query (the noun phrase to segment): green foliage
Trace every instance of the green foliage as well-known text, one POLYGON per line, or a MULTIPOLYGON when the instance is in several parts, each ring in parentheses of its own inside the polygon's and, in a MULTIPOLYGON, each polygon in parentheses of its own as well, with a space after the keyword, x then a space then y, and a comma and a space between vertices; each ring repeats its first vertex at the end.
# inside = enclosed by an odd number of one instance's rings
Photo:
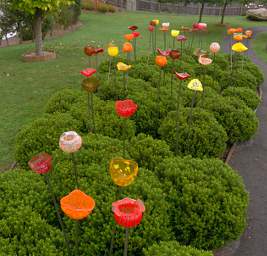
POLYGON ((81 129, 81 125, 78 121, 73 118, 68 114, 57 113, 53 115, 46 115, 36 120, 22 128, 18 134, 16 140, 16 150, 15 155, 16 159, 20 164, 21 166, 26 167, 29 160, 35 155, 43 151, 50 153, 58 147, 58 143, 60 135, 64 132, 73 130, 79 132, 81 129))
POLYGON ((129 148, 127 149, 131 157, 137 161, 139 165, 150 170, 154 170, 155 168, 164 158, 172 156, 172 152, 170 151, 169 147, 165 141, 154 139, 150 136, 143 134, 140 133, 130 141, 129 148))
POLYGON ((9 171, 0 175, 0 190, 5 192, 0 194, 0 223, 1 227, 0 232, 0 254, 7 255, 42 255, 40 256, 52 255, 57 256, 64 255, 65 250, 63 242, 63 236, 58 227, 54 227, 49 224, 48 221, 53 221, 55 217, 52 204, 48 194, 46 186, 41 176, 28 171, 17 170, 13 171, 9 171))
POLYGON ((234 97, 239 99, 243 101, 247 106, 253 110, 255 110, 259 104, 260 103, 260 99, 254 91, 250 89, 241 87, 229 87, 223 91, 222 94, 223 96, 234 97))
POLYGON ((189 246, 184 246, 180 245, 177 241, 169 241, 167 242, 161 242, 158 244, 154 244, 146 250, 144 250, 144 255, 147 256, 171 256, 169 255, 176 256, 213 256, 212 252, 210 252, 199 250, 189 246))
POLYGON ((203 107, 212 112, 217 120, 224 128, 227 133, 228 137, 228 143, 232 144, 232 143, 244 141, 249 140, 255 133, 257 129, 258 125, 258 120, 254 111, 253 111, 245 105, 245 103, 238 99, 233 97, 219 97, 216 99, 211 99, 205 98, 205 103, 204 101, 203 107))
POLYGON ((174 151, 177 147, 179 154, 186 155, 191 155, 197 157, 202 157, 206 156, 213 157, 218 157, 222 156, 226 148, 227 135, 222 127, 216 120, 211 113, 201 109, 197 108, 193 109, 185 109, 179 112, 179 116, 178 127, 179 130, 178 135, 178 144, 176 141, 177 136, 176 133, 177 121, 176 123, 177 117, 176 112, 170 112, 167 117, 163 120, 159 129, 159 132, 163 139, 169 144, 171 149, 174 151))
POLYGON ((226 241, 237 239, 245 229, 246 217, 246 211, 248 204, 248 197, 241 179, 239 175, 228 166, 219 160, 211 159, 207 159, 203 160, 186 157, 187 158, 170 158, 165 160, 157 166, 156 171, 163 184, 168 200, 171 204, 169 215, 171 216, 173 228, 177 239, 180 243, 203 249, 209 249, 221 247, 226 241))
POLYGON ((26 12, 31 14, 34 15, 37 9, 41 10, 44 12, 58 10, 60 6, 73 4, 74 0, 17 0, 15 1, 11 1, 12 6, 14 10, 18 10, 26 12))

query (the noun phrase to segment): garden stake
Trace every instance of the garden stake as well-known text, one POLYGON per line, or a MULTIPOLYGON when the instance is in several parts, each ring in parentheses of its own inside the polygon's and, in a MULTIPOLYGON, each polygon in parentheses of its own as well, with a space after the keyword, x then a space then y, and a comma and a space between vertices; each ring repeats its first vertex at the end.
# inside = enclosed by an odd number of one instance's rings
POLYGON ((192 120, 192 112, 194 107, 197 94, 197 91, 194 91, 194 95, 193 95, 191 103, 191 107, 189 117, 189 123, 191 126, 192 120))
POLYGON ((89 92, 88 93, 88 112, 89 120, 91 120, 90 128, 90 132, 94 132, 95 130, 95 125, 94 112, 93 97, 93 93, 89 92))
POLYGON ((177 87, 176 100, 176 146, 175 153, 176 157, 178 155, 179 147, 178 138, 179 140, 179 116, 180 100, 181 89, 182 83, 182 79, 177 87))
POLYGON ((157 45, 156 47, 157 43, 156 41, 157 39, 157 30, 155 26, 155 31, 154 44, 154 54, 156 54, 156 53, 157 45))
POLYGON ((136 42, 136 38, 133 39, 134 51, 134 60, 136 61, 137 57, 136 50, 137 52, 136 47, 137 47, 136 42))
POLYGON ((128 249, 129 235, 129 228, 125 228, 125 232, 126 230, 125 235, 124 248, 124 252, 123 256, 127 256, 128 249))
POLYGON ((70 247, 69 239, 68 239, 66 231, 63 224, 62 219, 60 214, 58 205, 56 201, 55 196, 53 192, 51 182, 49 173, 45 173, 47 174, 44 174, 45 180, 48 187, 48 190, 49 192, 54 205, 54 207, 56 211, 56 213, 60 226, 63 233, 64 238, 68 253, 69 256, 71 256, 70 247))
POLYGON ((76 186, 76 190, 79 186, 78 180, 78 176, 77 167, 76 158, 74 154, 75 153, 72 153, 70 154, 73 165, 73 171, 75 179, 76 186))
POLYGON ((111 57, 109 57, 109 67, 108 78, 108 82, 110 82, 111 69, 112 61, 111 57))
POLYGON ((174 36, 173 41, 173 45, 172 47, 174 50, 175 46, 175 42, 176 38, 174 36))
POLYGON ((80 225, 79 220, 76 220, 75 223, 75 256, 80 256, 79 253, 80 236, 80 225))
POLYGON ((162 49, 166 50, 166 32, 163 32, 164 42, 164 48, 162 49))

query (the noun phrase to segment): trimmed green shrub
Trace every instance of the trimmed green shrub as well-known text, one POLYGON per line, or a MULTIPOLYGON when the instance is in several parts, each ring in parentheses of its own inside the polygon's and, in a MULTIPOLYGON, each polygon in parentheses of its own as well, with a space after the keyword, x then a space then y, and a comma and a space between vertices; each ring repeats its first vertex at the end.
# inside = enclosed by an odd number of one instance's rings
MULTIPOLYGON (((144 200, 146 208, 143 219, 140 225, 131 231, 129 249, 129 254, 136 255, 141 255, 142 249, 154 243, 162 240, 166 241, 174 238, 169 221, 169 217, 167 213, 169 206, 161 188, 161 184, 154 174, 147 170, 140 168, 138 176, 132 185, 119 189, 113 183, 105 165, 90 165, 78 163, 80 189, 93 197, 96 202, 96 206, 93 212, 87 220, 81 223, 81 245, 79 248, 79 255, 104 255, 107 250, 108 253, 113 236, 114 255, 122 255, 124 235, 125 231, 115 223, 111 209, 112 202, 127 197, 144 200)), ((74 187, 74 183, 72 171, 72 165, 59 150, 56 156, 55 177, 55 182, 59 181, 56 192, 60 197, 70 192, 74 187)), ((64 221, 71 233, 74 232, 75 226, 72 222, 65 217, 64 221)), ((86 151, 79 153, 86 155, 86 151)))
POLYGON ((132 138, 130 142, 129 146, 127 149, 129 153, 130 156, 137 161, 139 165, 150 170, 154 170, 157 165, 165 158, 172 156, 172 152, 170 151, 169 147, 165 141, 153 139, 152 137, 144 134, 138 134, 137 136, 132 138))
POLYGON ((229 87, 223 91, 222 94, 223 96, 234 97, 239 99, 243 101, 247 106, 253 110, 255 110, 259 104, 260 103, 260 99, 256 92, 252 90, 247 88, 237 87, 229 87))
POLYGON ((46 105, 45 112, 48 113, 52 114, 56 112, 64 113, 65 112, 69 111, 74 103, 77 103, 80 99, 82 95, 82 92, 77 90, 69 89, 63 89, 54 94, 49 100, 46 105))
POLYGON ((228 137, 228 143, 232 144, 232 143, 244 141, 249 140, 255 133, 257 129, 258 125, 258 120, 256 115, 254 111, 247 107, 242 101, 232 97, 219 97, 216 99, 211 99, 205 98, 205 103, 204 101, 203 107, 207 109, 212 112, 217 120, 224 128, 227 133, 228 137))
POLYGON ((202 251, 204 250, 199 250, 189 246, 184 246, 180 245, 177 241, 170 241, 166 242, 161 242, 158 244, 154 244, 146 250, 144 250, 144 255, 147 256, 196 256, 213 256, 212 252, 202 251))
POLYGON ((167 195, 167 199, 171 204, 169 215, 172 218, 171 221, 177 240, 182 244, 204 249, 210 249, 219 248, 227 242, 238 238, 244 230, 246 225, 246 212, 248 204, 248 196, 245 190, 244 185, 240 176, 228 166, 219 160, 213 159, 207 159, 201 160, 188 157, 182 158, 176 158, 166 159, 156 167, 156 172, 161 180, 167 195))
POLYGON ((0 194, 0 223, 1 227, 0 232, 0 255, 44 255, 42 256, 51 255, 66 255, 66 253, 63 239, 63 235, 57 226, 54 227, 49 224, 53 224, 56 216, 47 188, 42 177, 32 172, 20 170, 14 170, 0 174, 0 191, 5 192, 0 194))
POLYGON ((169 144, 170 148, 174 151, 177 147, 179 154, 184 155, 191 155, 197 157, 202 157, 206 156, 213 157, 218 157, 222 156, 226 148, 227 135, 223 128, 216 120, 211 113, 199 108, 189 109, 186 108, 179 112, 179 121, 178 144, 176 141, 176 112, 170 112, 167 117, 163 120, 159 129, 159 132, 163 139, 169 144))
POLYGON ((16 138, 16 142, 15 155, 16 159, 22 167, 26 167, 29 160, 35 155, 43 151, 50 153, 58 147, 59 137, 63 132, 73 130, 79 132, 81 129, 81 123, 66 113, 57 113, 53 115, 46 115, 42 117, 23 127, 19 132, 16 138))

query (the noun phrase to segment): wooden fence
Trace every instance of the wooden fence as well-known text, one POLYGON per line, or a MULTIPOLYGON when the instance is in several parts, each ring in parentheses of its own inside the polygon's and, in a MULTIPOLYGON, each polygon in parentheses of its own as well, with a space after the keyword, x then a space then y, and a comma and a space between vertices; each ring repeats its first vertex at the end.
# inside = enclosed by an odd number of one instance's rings
MULTIPOLYGON (((183 3, 176 3, 178 4, 170 3, 160 3, 155 1, 141 0, 136 0, 135 9, 131 10, 147 11, 156 12, 167 12, 172 13, 183 14, 198 15, 200 11, 201 5, 199 4, 189 4, 185 6, 183 3)), ((244 5, 228 5, 224 14, 228 16, 243 15, 246 13, 247 9, 244 5)), ((221 15, 223 6, 219 5, 206 5, 204 9, 204 15, 221 15)), ((106 0, 105 2, 112 4, 118 7, 123 9, 127 9, 127 0, 106 0)))

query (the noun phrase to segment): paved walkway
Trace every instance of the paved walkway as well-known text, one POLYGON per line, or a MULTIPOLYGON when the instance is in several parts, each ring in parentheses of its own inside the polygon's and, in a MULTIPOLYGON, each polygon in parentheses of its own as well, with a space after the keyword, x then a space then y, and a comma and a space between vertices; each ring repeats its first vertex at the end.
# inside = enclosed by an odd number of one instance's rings
MULTIPOLYGON (((260 120, 260 125, 255 137, 251 140, 238 146, 235 151, 229 164, 243 177, 246 187, 250 194, 250 201, 248 213, 248 228, 241 238, 239 249, 235 252, 234 256, 267 256, 267 64, 264 63, 255 56, 254 52, 250 50, 248 53, 254 63, 260 67, 264 73, 265 77, 265 81, 262 86, 263 98, 262 102, 257 111, 257 115, 260 120)), ((267 31, 267 28, 260 28, 260 27, 253 30, 257 33, 267 31)))

